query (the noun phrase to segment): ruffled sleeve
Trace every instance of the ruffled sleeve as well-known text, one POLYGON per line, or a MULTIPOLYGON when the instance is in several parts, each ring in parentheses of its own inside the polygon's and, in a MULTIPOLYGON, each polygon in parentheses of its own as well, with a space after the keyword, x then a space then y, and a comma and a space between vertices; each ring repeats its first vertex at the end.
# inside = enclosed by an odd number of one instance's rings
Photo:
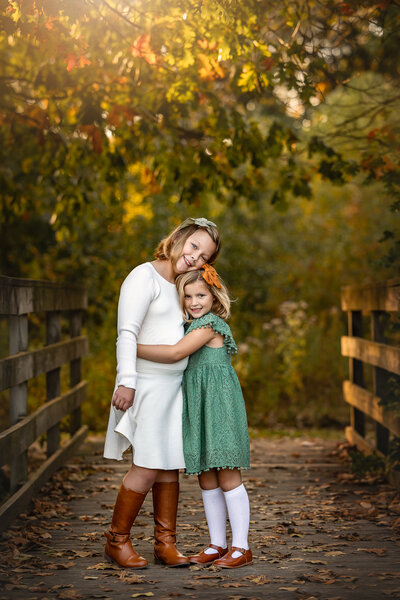
POLYGON ((232 335, 232 333, 227 323, 222 319, 213 313, 211 311, 205 315, 195 320, 187 326, 185 333, 186 334, 196 329, 204 327, 211 327, 215 332, 220 334, 224 336, 224 345, 226 346, 228 353, 232 354, 237 352, 237 347, 232 335))

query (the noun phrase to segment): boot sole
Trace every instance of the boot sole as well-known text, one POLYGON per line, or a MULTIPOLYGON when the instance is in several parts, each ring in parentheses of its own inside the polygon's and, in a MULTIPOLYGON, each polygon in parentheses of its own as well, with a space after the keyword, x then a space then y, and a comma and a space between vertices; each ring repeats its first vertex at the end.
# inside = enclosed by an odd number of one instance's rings
POLYGON ((154 556, 154 560, 155 564, 160 564, 169 568, 180 567, 185 567, 190 566, 191 563, 190 562, 184 563, 170 564, 166 563, 155 555, 154 556))
POLYGON ((105 552, 104 553, 104 557, 108 562, 117 566, 122 569, 128 569, 126 568, 138 570, 147 568, 148 566, 148 564, 141 566, 135 566, 137 567, 131 566, 123 566, 121 565, 115 560, 111 557, 105 552))

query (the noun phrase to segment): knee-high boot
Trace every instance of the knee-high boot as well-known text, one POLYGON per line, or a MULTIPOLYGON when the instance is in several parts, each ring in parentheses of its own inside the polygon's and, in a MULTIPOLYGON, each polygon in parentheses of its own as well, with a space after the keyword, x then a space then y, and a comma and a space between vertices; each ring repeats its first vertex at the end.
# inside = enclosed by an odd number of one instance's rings
POLYGON ((154 516, 155 528, 154 533, 155 537, 154 554, 156 560, 170 567, 186 565, 190 564, 189 559, 180 553, 176 547, 175 543, 176 531, 176 522, 179 492, 179 482, 156 482, 153 486, 152 490, 153 496, 154 516))
POLYGON ((145 568, 148 564, 147 560, 139 555, 133 548, 130 539, 130 531, 133 523, 141 507, 146 496, 146 493, 136 492, 127 488, 122 484, 120 488, 114 508, 113 516, 110 531, 103 533, 107 539, 105 550, 105 558, 111 562, 117 563, 120 567, 138 569, 145 568))

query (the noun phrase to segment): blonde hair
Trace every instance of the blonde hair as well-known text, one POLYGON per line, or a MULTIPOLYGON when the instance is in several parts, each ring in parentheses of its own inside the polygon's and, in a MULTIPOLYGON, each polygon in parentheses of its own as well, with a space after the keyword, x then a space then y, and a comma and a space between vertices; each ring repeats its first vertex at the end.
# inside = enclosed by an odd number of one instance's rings
POLYGON ((186 240, 199 229, 207 232, 217 247, 211 257, 206 261, 210 264, 214 263, 218 256, 221 246, 221 239, 218 231, 216 227, 212 225, 197 225, 193 223, 182 227, 182 224, 176 228, 165 238, 160 241, 154 255, 157 260, 170 260, 174 266, 181 255, 186 240))
POLYGON ((202 281, 212 293, 214 300, 212 311, 214 313, 226 321, 230 316, 230 306, 231 302, 228 291, 223 281, 219 278, 221 288, 208 284, 203 277, 204 269, 199 269, 199 270, 187 272, 178 276, 175 281, 182 311, 185 321, 191 323, 193 319, 188 318, 185 310, 184 299, 186 286, 195 282, 196 281, 202 281))

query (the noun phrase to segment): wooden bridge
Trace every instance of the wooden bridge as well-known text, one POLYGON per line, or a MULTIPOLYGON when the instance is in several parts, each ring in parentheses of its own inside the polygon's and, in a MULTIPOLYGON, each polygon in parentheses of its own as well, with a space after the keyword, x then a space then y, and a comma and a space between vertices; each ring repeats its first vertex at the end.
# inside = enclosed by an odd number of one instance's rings
MULTIPOLYGON (((346 442, 305 438, 252 438, 252 470, 244 474, 252 509, 250 539, 255 557, 254 565, 235 571, 191 568, 169 569, 152 563, 152 503, 149 495, 131 533, 134 543, 151 564, 145 571, 122 570, 106 564, 102 556, 103 532, 109 525, 116 492, 129 463, 108 462, 102 458, 102 438, 90 437, 85 440, 86 430, 81 424, 79 411, 86 385, 81 379, 80 359, 87 351, 87 337, 80 335, 87 297, 81 288, 6 278, 0 278, 0 314, 9 315, 10 355, 0 361, 1 390, 9 389, 11 426, 0 435, 1 461, 9 475, 10 489, 0 509, 0 521, 3 532, 0 542, 0 599, 105 598, 153 597, 161 600, 173 598, 282 599, 334 600, 400 598, 400 495, 394 486, 380 477, 358 477, 350 471, 346 442), (31 414, 27 414, 27 382, 41 374, 46 378, 44 394, 46 402, 31 414), (28 348, 27 317, 36 311, 46 325, 44 348, 28 348), (35 470, 28 460, 34 441, 45 435, 47 440, 40 466, 35 470)), ((344 396, 351 409, 351 421, 346 433, 348 439, 366 451, 388 456, 400 432, 397 413, 379 404, 382 396, 389 407, 388 392, 394 389, 393 379, 400 375, 400 356, 395 328, 388 327, 389 313, 399 310, 400 280, 385 285, 343 289, 342 308, 349 312, 349 335, 342 339, 342 352, 350 360, 350 379, 344 383, 344 396), (367 318, 372 322, 371 340, 363 337, 367 318)), ((199 488, 195 478, 182 476, 179 521, 179 546, 185 553, 196 552, 208 541, 199 488)), ((391 483, 396 483, 397 470, 393 469, 391 483)))

